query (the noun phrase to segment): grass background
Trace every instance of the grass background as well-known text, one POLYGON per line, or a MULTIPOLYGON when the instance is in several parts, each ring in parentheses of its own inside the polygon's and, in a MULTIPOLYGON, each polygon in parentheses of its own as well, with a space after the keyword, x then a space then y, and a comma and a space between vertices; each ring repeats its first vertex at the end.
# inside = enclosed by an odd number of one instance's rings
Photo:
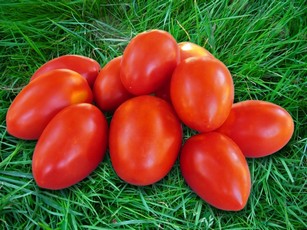
MULTIPOLYGON (((1 0, 0 5, 0 184, 0 229, 92 229, 107 228, 142 229, 307 229, 307 208, 306 125, 307 121, 306 40, 306 2, 302 0, 268 1, 249 1, 245 0, 231 1, 117 1, 79 0, 67 1, 1 0), (179 41, 192 41, 206 48, 227 65, 232 73, 235 85, 235 101, 250 99, 257 99, 270 101, 286 108, 293 117, 295 124, 295 131, 293 137, 286 147, 274 155, 259 159, 248 159, 253 183, 250 197, 246 207, 240 212, 227 212, 215 209, 196 196, 185 183, 180 173, 178 162, 164 179, 152 186, 140 187, 129 185, 120 180, 114 172, 108 155, 96 170, 86 179, 71 188, 59 191, 50 191, 41 189, 36 186, 31 173, 31 159, 35 142, 19 140, 6 133, 5 115, 10 104, 22 87, 26 85, 33 72, 45 62, 60 55, 69 54, 78 54, 90 57, 96 60, 103 66, 114 57, 121 55, 129 40, 139 32, 153 28, 163 29, 171 33, 179 41)), ((188 138, 194 132, 185 128, 184 138, 188 138)))

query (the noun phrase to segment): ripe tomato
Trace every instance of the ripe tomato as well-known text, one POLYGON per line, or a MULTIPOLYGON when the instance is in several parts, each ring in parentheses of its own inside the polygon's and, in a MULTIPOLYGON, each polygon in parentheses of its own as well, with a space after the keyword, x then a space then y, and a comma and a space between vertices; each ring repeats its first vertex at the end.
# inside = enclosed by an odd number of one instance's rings
POLYGON ((98 74, 100 70, 100 64, 96 61, 90 58, 84 56, 78 55, 65 55, 58 57, 51 60, 47 62, 38 69, 32 76, 30 80, 31 81, 41 75, 51 70, 58 69, 69 69, 75 71, 81 75, 87 80, 90 87, 92 87, 98 74))
POLYGON ((206 132, 211 131, 219 127, 226 119, 231 109, 234 97, 234 87, 232 78, 230 73, 226 66, 220 61, 216 59, 205 57, 192 58, 187 59, 179 64, 175 70, 172 77, 170 91, 172 103, 179 117, 187 126, 200 132, 206 132))
POLYGON ((236 211, 243 209, 247 202, 250 193, 251 183, 250 172, 245 158, 238 146, 228 137, 216 132, 210 132, 193 136, 186 141, 182 149, 180 159, 180 165, 183 176, 187 183, 197 195, 210 204, 215 207, 223 210, 236 211))
POLYGON ((182 137, 182 131, 181 124, 171 107, 168 103, 161 99, 153 96, 145 95, 129 99, 121 105, 116 110, 111 121, 109 143, 110 156, 113 167, 118 176, 123 180, 131 184, 138 185, 147 185, 152 184, 160 180, 169 172, 177 157, 181 145, 182 137))
POLYGON ((84 102, 92 102, 92 98, 93 98, 91 90, 86 81, 80 74, 71 70, 61 69, 57 69, 48 72, 42 75, 38 78, 32 81, 22 89, 22 90, 16 97, 9 108, 6 116, 7 130, 11 135, 23 139, 31 140, 38 139, 44 129, 53 116, 65 107, 69 105, 84 102))
MULTIPOLYGON (((194 43, 190 42, 180 42, 182 43, 178 43, 180 54, 180 60, 181 62, 190 57, 205 57, 214 58, 214 56, 208 51, 202 47, 194 43)), ((171 103, 170 91, 170 87, 171 77, 167 82, 162 85, 155 93, 156 96, 161 98, 165 100, 170 103, 171 103)))
POLYGON ((178 45, 180 49, 180 60, 182 61, 190 57, 202 57, 206 56, 207 57, 214 58, 214 57, 209 51, 202 47, 194 43, 190 42, 180 42, 182 43, 178 43, 178 45))
POLYGON ((153 93, 165 83, 171 76, 174 69, 179 62, 179 48, 176 41, 171 34, 161 30, 151 30, 139 34, 133 38, 124 50, 121 68, 120 77, 123 84, 129 92, 135 95, 140 95, 153 93))
POLYGON ((121 104, 128 99, 132 97, 132 96, 126 89, 123 85, 120 79, 120 67, 122 56, 115 58, 102 68, 95 82, 93 89, 94 99, 100 109, 106 111, 113 111, 121 104))
POLYGON ((52 119, 43 132, 38 141, 34 151, 32 165, 32 170, 35 181, 40 187, 54 190, 66 188, 80 181, 89 175, 99 164, 103 159, 106 151, 107 141, 107 122, 104 116, 98 108, 93 105, 84 103, 69 106, 62 110, 52 119))
POLYGON ((232 138, 239 146, 245 156, 253 158, 266 156, 276 152, 286 145, 291 138, 294 130, 294 123, 290 114, 283 108, 275 104, 269 102, 254 100, 249 100, 234 104, 228 117, 224 124, 218 129, 218 131, 232 138))

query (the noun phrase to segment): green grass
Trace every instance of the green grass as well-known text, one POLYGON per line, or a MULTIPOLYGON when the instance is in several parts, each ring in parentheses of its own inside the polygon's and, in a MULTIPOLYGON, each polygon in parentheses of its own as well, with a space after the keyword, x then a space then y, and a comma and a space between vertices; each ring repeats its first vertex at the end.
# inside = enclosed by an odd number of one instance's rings
MULTIPOLYGON (((120 4, 116 1, 80 0, 69 1, 29 0, 17 1, 9 0, 0 2, 0 186, 0 229, 92 229, 107 228, 130 229, 307 229, 307 161, 306 157, 307 139, 307 104, 306 95, 307 89, 306 72, 307 42, 306 2, 302 0, 268 1, 249 1, 245 0, 231 1, 159 1, 126 1, 120 4), (295 124, 295 132, 288 145, 279 152, 265 158, 248 160, 253 181, 251 194, 246 207, 240 212, 227 212, 215 209, 196 196, 183 180, 177 162, 170 173, 162 180, 152 186, 138 187, 126 184, 118 178, 112 168, 108 154, 96 170, 86 179, 71 188, 59 191, 50 191, 38 188, 33 179, 31 171, 31 159, 35 142, 19 140, 6 133, 5 115, 10 104, 22 87, 26 85, 33 72, 46 61, 63 54, 81 54, 95 59, 103 66, 114 57, 121 55, 129 40, 139 32, 155 28, 164 29, 172 34, 178 42, 189 40, 205 47, 228 66, 233 76, 235 87, 235 101, 250 99, 257 99, 270 101, 286 108, 293 117, 295 124)), ((191 136, 195 132, 185 128, 184 138, 191 136)))

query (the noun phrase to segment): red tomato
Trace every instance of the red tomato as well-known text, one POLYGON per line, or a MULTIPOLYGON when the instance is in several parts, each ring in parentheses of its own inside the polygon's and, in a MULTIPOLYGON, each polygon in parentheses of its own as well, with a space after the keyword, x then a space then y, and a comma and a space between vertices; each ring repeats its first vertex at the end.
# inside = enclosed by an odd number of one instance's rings
POLYGON ((93 98, 91 90, 86 81, 80 74, 71 70, 57 69, 48 72, 42 75, 38 78, 32 81, 22 89, 22 90, 16 97, 9 108, 6 116, 7 130, 13 136, 23 139, 31 140, 38 139, 44 129, 48 123, 60 110, 69 105, 84 102, 92 102, 92 98, 93 98))
POLYGON ((218 130, 220 132, 232 138, 239 146, 245 156, 253 158, 266 156, 276 152, 286 145, 291 138, 294 130, 294 123, 290 114, 283 108, 275 104, 269 102, 254 100, 249 100, 234 104, 230 113, 226 121, 218 130))
POLYGON ((118 107, 113 116, 110 126, 109 146, 111 161, 114 169, 119 177, 130 184, 139 185, 147 185, 155 183, 164 177, 170 170, 176 159, 181 146, 182 136, 182 131, 181 124, 171 107, 168 103, 161 99, 153 96, 143 95, 128 100, 118 107))
POLYGON ((98 108, 90 104, 82 103, 69 106, 62 110, 52 119, 43 132, 38 141, 34 151, 32 165, 32 170, 35 181, 40 187, 54 190, 66 188, 75 184, 89 175, 99 164, 103 159, 106 151, 107 141, 107 122, 104 116, 98 108))
MULTIPOLYGON (((202 47, 190 42, 180 42, 182 43, 178 43, 180 54, 180 61, 184 61, 186 59, 190 57, 205 57, 214 58, 214 56, 208 51, 202 47)), ((171 103, 170 91, 170 87, 171 77, 167 82, 162 85, 155 93, 156 96, 161 98, 165 100, 170 103, 171 103)))
POLYGON ((122 56, 120 56, 110 61, 107 65, 102 68, 95 82, 93 89, 94 99, 100 109, 106 111, 113 111, 121 104, 128 99, 132 97, 132 96, 126 89, 123 85, 120 79, 120 67, 122 56))
POLYGON ((200 57, 196 58, 189 58, 179 64, 175 70, 172 77, 170 90, 172 103, 179 117, 187 126, 200 132, 206 132, 214 130, 220 126, 226 119, 231 109, 234 97, 234 87, 232 78, 230 73, 226 66, 219 60, 205 57, 200 57))
POLYGON ((135 95, 140 95, 153 93, 165 83, 171 76, 174 69, 179 62, 179 48, 176 41, 171 34, 161 30, 151 30, 139 34, 133 38, 124 50, 121 68, 120 77, 123 84, 129 92, 135 95))
POLYGON ((38 69, 33 75, 30 80, 31 81, 41 75, 51 70, 58 69, 69 69, 75 71, 81 75, 87 80, 90 87, 92 87, 98 74, 100 70, 100 64, 96 61, 90 58, 84 56, 78 55, 65 55, 53 59, 47 62, 38 69))
POLYGON ((251 183, 250 172, 245 158, 238 146, 228 137, 216 132, 210 132, 193 136, 187 140, 182 149, 180 159, 180 165, 183 176, 187 183, 197 195, 213 206, 219 209, 231 211, 237 211, 243 209, 247 202, 250 193, 251 183))
POLYGON ((190 57, 202 57, 206 56, 207 57, 214 58, 214 57, 209 51, 202 47, 194 43, 190 42, 180 42, 182 43, 178 43, 178 45, 180 49, 180 57, 181 61, 182 61, 190 57))

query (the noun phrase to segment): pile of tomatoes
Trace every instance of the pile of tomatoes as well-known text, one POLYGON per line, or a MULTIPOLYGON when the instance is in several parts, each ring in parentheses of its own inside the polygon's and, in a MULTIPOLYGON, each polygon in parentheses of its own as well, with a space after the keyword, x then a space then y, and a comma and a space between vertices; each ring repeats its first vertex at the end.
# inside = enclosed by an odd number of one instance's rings
POLYGON ((153 184, 166 176, 179 156, 180 168, 185 180, 192 190, 212 206, 224 210, 242 210, 246 204, 251 190, 251 179, 246 157, 262 157, 275 153, 287 144, 293 134, 294 126, 293 120, 288 112, 279 106, 270 102, 251 100, 234 103, 234 86, 231 74, 226 66, 205 49, 191 42, 178 43, 168 32, 160 30, 151 30, 136 35, 125 48, 123 55, 115 58, 101 68, 98 62, 87 57, 76 55, 67 55, 58 57, 44 64, 34 73, 29 82, 16 97, 8 110, 6 120, 8 133, 18 138, 29 140, 38 140, 33 155, 32 170, 35 181, 40 187, 54 190, 66 188, 84 179, 96 168, 103 159, 108 147, 113 168, 119 177, 127 183, 142 186, 153 184), (183 124, 198 132, 183 143, 183 124), (106 111, 114 113, 109 125, 104 115, 106 111))

